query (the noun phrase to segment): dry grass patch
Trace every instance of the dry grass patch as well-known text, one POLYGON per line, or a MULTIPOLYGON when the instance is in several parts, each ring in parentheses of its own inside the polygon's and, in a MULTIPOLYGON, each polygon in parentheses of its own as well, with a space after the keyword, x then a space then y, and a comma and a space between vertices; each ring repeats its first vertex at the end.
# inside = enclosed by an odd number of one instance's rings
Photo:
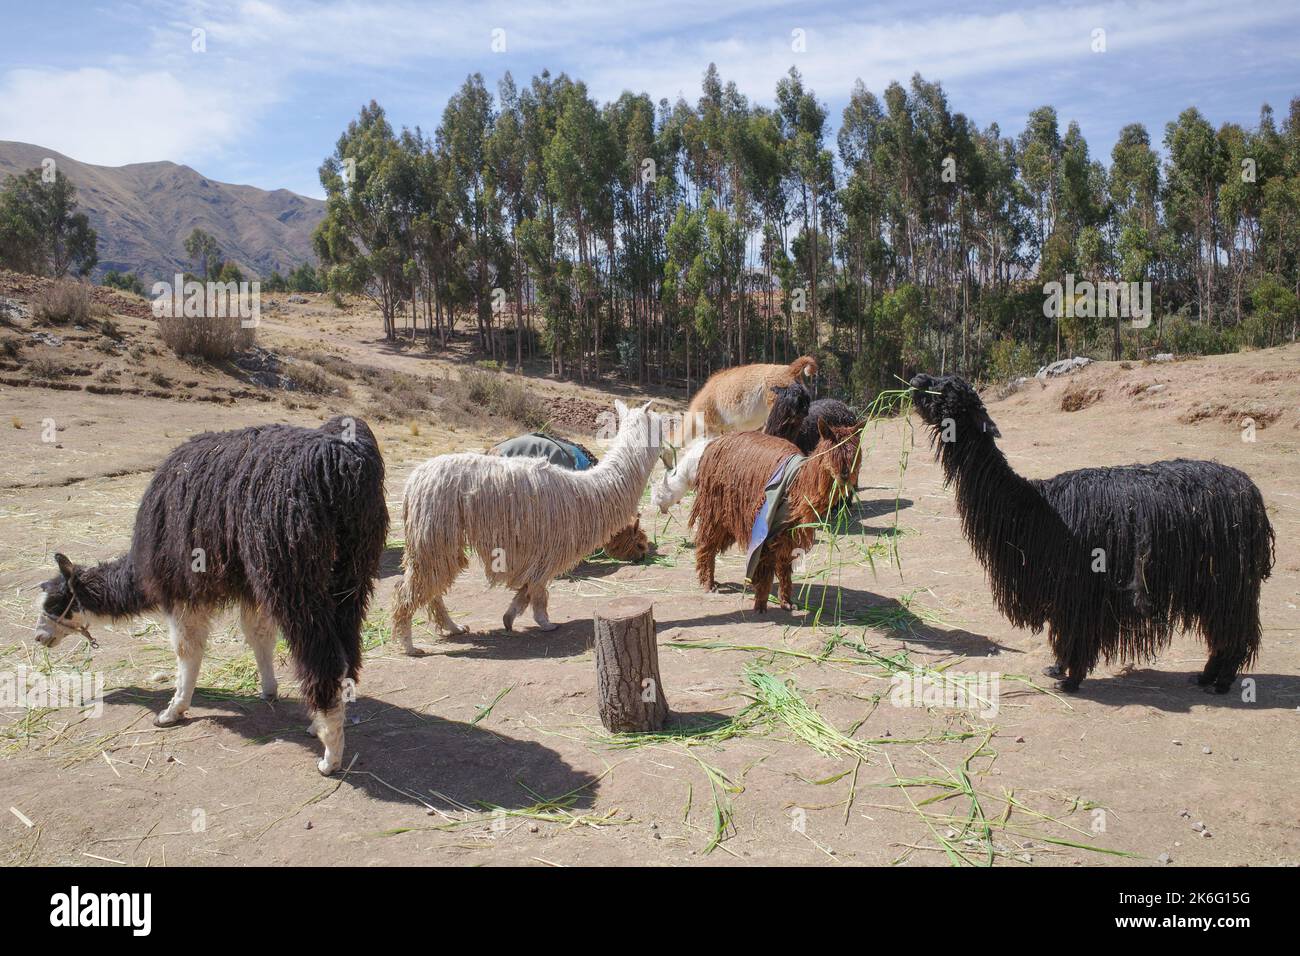
POLYGON ((176 316, 163 316, 158 319, 159 334, 166 345, 177 355, 182 357, 191 356, 213 361, 226 360, 236 353, 252 348, 255 342, 254 329, 242 327, 240 317, 176 316))
POLYGON ((1086 386, 1078 382, 1072 382, 1065 390, 1061 397, 1060 406, 1061 410, 1067 412, 1074 412, 1087 408, 1101 400, 1105 392, 1100 388, 1092 386, 1086 386))
POLYGON ((41 324, 84 324, 89 320, 91 309, 91 297, 88 287, 74 280, 62 279, 44 286, 31 298, 31 308, 34 321, 41 324))

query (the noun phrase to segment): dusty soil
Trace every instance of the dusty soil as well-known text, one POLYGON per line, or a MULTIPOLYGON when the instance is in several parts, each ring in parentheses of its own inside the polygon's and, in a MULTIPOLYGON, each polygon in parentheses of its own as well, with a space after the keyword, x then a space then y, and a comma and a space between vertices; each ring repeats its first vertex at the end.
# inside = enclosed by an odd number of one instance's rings
MULTIPOLYGON (((228 619, 212 640, 188 720, 165 730, 150 722, 172 691, 173 661, 157 616, 97 631, 98 651, 69 640, 51 655, 32 642, 30 604, 57 548, 82 561, 110 557, 127 545, 137 499, 160 457, 193 432, 277 420, 309 424, 374 398, 358 383, 343 395, 302 396, 252 387, 217 369, 191 372, 192 390, 246 389, 260 396, 223 402, 0 385, 9 437, 0 502, 0 669, 103 673, 104 710, 0 708, 0 863, 153 864, 944 864, 957 860, 1018 866, 1125 864, 1272 864, 1300 862, 1300 618, 1299 347, 1156 365, 1095 364, 1066 381, 1031 383, 990 407, 1014 467, 1032 477, 1076 467, 1186 456, 1213 458, 1244 469, 1261 487, 1278 535, 1277 566, 1263 593, 1264 641, 1251 694, 1206 695, 1186 682, 1206 657, 1199 639, 1183 636, 1149 666, 1100 668, 1076 696, 1058 696, 1038 673, 1050 660, 1043 638, 1011 628, 996 611, 927 449, 906 420, 882 422, 861 476, 862 499, 851 534, 821 544, 802 572, 804 611, 755 614, 738 587, 710 596, 697 590, 685 521, 689 499, 665 517, 643 513, 658 542, 653 562, 634 566, 591 560, 552 586, 553 633, 500 629, 508 598, 471 569, 454 587, 447 604, 472 632, 442 640, 421 620, 418 658, 401 657, 387 640, 386 612, 400 564, 400 486, 412 467, 430 454, 479 448, 504 436, 504 423, 448 424, 429 412, 380 422, 394 526, 365 636, 368 650, 358 701, 350 707, 344 774, 322 779, 287 659, 280 657, 281 700, 258 700, 251 657, 228 619), (590 616, 602 598, 632 593, 653 596, 673 732, 655 740, 618 741, 602 731, 596 714, 590 616), (894 706, 891 677, 914 667, 999 675, 997 707, 894 706), (797 695, 830 727, 802 737, 773 710, 750 706, 766 674, 797 695), (1073 384, 1100 392, 1081 411, 1062 412, 1062 395, 1073 384), (56 422, 56 442, 42 442, 44 420, 56 422), (1242 417, 1254 420, 1253 441, 1243 440, 1242 417)), ((464 364, 383 345, 372 317, 315 300, 268 315, 259 343, 271 349, 326 349, 347 360, 438 380, 464 364)), ((548 402, 608 403, 612 396, 535 377, 529 381, 548 402)), ((142 352, 121 373, 139 377, 176 360, 142 352)), ((720 564, 719 580, 739 583, 744 557, 733 554, 720 564)), ((67 364, 91 364, 84 343, 64 343, 67 364)), ((120 319, 130 335, 147 336, 147 320, 120 319)))

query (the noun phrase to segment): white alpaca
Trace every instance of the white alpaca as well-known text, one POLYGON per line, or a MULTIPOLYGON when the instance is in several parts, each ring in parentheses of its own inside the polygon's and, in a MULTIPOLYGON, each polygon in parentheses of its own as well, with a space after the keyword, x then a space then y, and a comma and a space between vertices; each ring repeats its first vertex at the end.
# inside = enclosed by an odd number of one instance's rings
POLYGON ((688 491, 694 489, 701 456, 713 439, 705 438, 696 441, 678 457, 674 470, 665 472, 662 479, 653 486, 651 493, 651 503, 665 513, 683 498, 688 491))
POLYGON ((403 580, 397 586, 393 612, 393 632, 408 654, 415 652, 411 637, 411 618, 416 607, 428 606, 442 633, 463 633, 469 629, 453 622, 442 597, 469 562, 467 547, 477 553, 490 585, 505 584, 517 592, 503 619, 506 630, 529 603, 538 626, 545 631, 557 627, 547 619, 548 581, 569 570, 627 524, 634 515, 660 449, 660 416, 649 410, 649 403, 633 411, 616 401, 620 427, 610 452, 592 469, 570 472, 543 459, 507 458, 471 453, 441 455, 423 462, 409 475, 404 492, 405 555, 403 580))

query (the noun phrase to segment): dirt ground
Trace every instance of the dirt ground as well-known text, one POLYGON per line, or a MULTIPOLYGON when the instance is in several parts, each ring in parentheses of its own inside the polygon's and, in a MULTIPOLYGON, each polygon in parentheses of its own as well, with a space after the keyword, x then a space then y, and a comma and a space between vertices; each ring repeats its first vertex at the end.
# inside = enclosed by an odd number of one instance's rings
MULTIPOLYGON (((379 423, 394 525, 366 631, 366 666, 348 721, 344 773, 322 779, 288 661, 280 654, 281 699, 260 701, 251 658, 230 618, 214 634, 187 721, 160 730, 150 720, 172 693, 174 662, 157 615, 97 631, 97 651, 70 638, 51 654, 32 641, 34 586, 52 573, 55 549, 83 562, 112 556, 127 546, 136 504, 156 462, 196 431, 280 420, 312 425, 350 405, 342 398, 200 401, 0 384, 8 442, 0 499, 0 677, 26 669, 104 675, 103 709, 0 707, 0 864, 245 864, 727 864, 1274 865, 1300 862, 1300 380, 1300 346, 1262 352, 1130 367, 1102 363, 1045 386, 1033 381, 989 406, 1011 463, 1024 475, 1182 456, 1213 458, 1245 470, 1261 487, 1277 533, 1277 565, 1263 592, 1264 645, 1246 688, 1220 698, 1187 684, 1206 656, 1198 638, 1183 636, 1150 665, 1099 668, 1076 696, 1058 695, 1039 671, 1050 661, 1044 638, 1011 628, 996 610, 914 418, 881 422, 860 477, 861 501, 849 534, 822 541, 799 575, 804 611, 755 614, 739 588, 744 557, 733 553, 719 565, 723 594, 698 591, 686 525, 689 498, 666 516, 642 512, 657 542, 653 560, 638 566, 591 560, 551 586, 554 633, 500 628, 509 594, 488 588, 476 567, 455 584, 447 604, 471 632, 443 640, 420 618, 416 635, 423 657, 402 657, 388 640, 386 617, 401 558, 401 485, 414 464, 437 452, 483 449, 505 426, 450 426, 431 417, 379 423), (603 598, 632 593, 653 597, 671 733, 623 741, 602 731, 596 712, 591 613, 603 598), (895 673, 996 675, 998 687, 961 707, 896 705, 895 673), (45 420, 54 419, 57 440, 42 441, 45 420)), ((308 342, 347 359, 432 376, 455 374, 444 361, 384 347, 364 315, 336 313, 317 300, 270 316, 259 340, 270 349, 308 342)), ((601 392, 535 379, 546 400, 611 401, 601 392)))

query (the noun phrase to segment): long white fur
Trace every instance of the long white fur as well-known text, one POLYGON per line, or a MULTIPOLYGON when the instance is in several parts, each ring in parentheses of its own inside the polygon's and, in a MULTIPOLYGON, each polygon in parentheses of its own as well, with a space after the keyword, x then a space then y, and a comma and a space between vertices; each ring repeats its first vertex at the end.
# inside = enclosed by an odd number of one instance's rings
POLYGON ((442 597, 469 563, 466 547, 477 553, 490 585, 504 584, 517 592, 503 620, 509 630, 516 615, 529 603, 541 629, 554 629, 546 614, 548 581, 572 568, 633 517, 660 449, 661 421, 646 405, 632 411, 616 401, 621 427, 609 453, 592 469, 571 472, 541 459, 509 458, 470 453, 442 455, 425 461, 410 474, 404 490, 405 555, 403 580, 397 586, 393 612, 393 632, 408 653, 414 653, 410 621, 415 608, 428 605, 443 633, 463 633, 467 628, 453 622, 442 597))
POLYGON ((706 437, 696 441, 679 456, 675 468, 665 472, 661 480, 652 487, 651 496, 651 503, 665 513, 682 499, 688 491, 694 489, 701 456, 713 439, 706 437))

